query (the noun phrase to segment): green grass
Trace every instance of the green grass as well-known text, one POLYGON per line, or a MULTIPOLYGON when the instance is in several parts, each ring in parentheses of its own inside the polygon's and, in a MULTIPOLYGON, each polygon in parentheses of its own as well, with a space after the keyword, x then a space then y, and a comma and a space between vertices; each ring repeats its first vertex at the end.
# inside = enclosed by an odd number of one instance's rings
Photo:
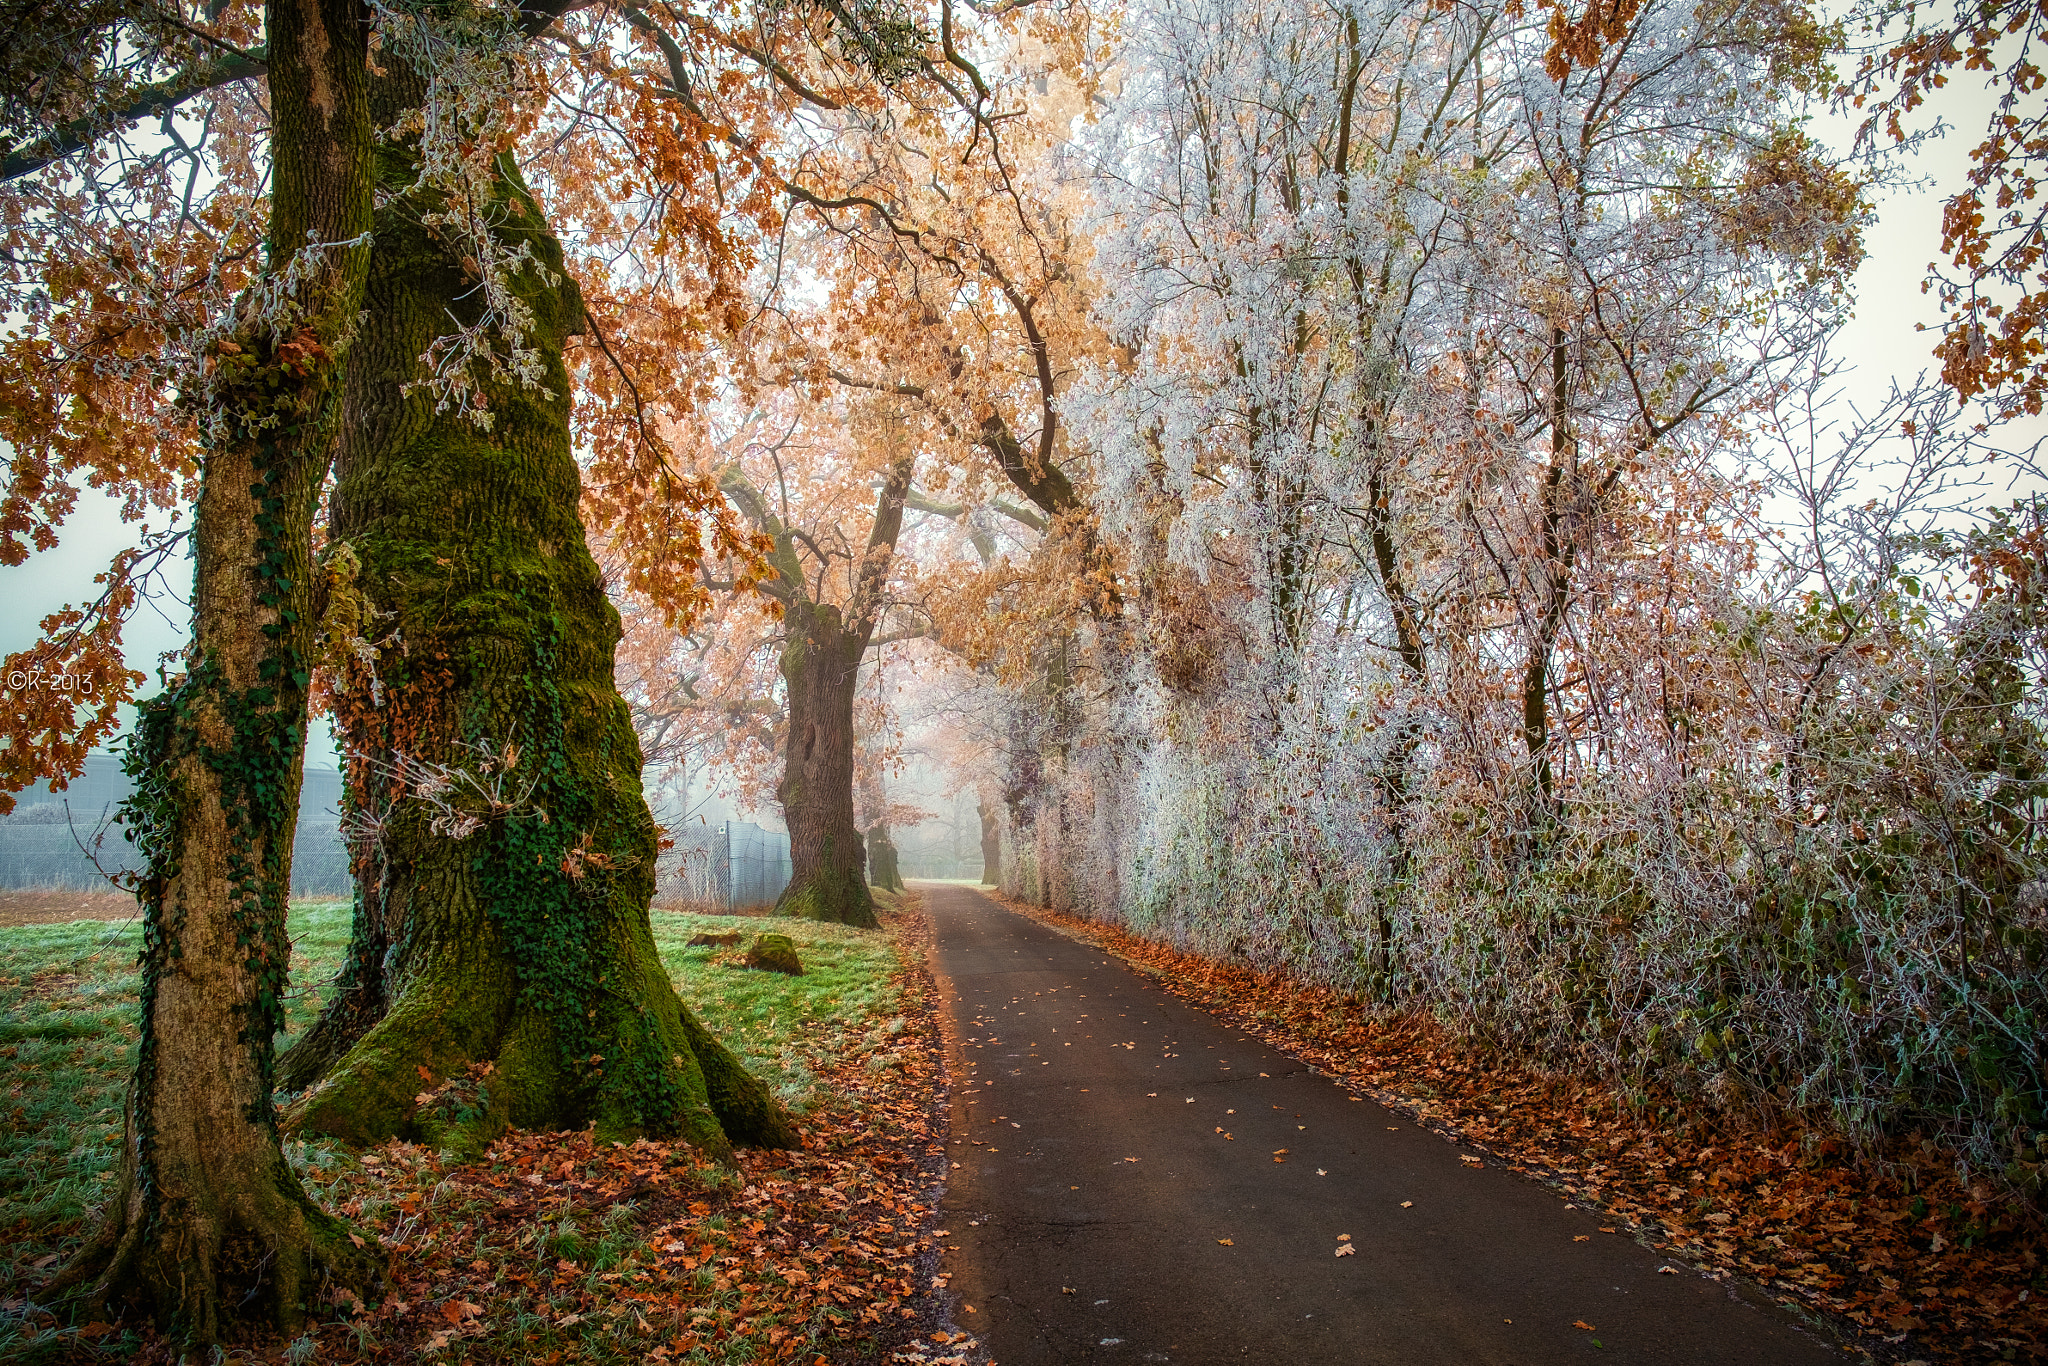
MULTIPOLYGON (((0 1289, 10 1290, 34 1263, 70 1249, 113 1175, 126 1087, 134 1062, 139 981, 136 964, 141 924, 131 921, 96 921, 0 928, 0 1072, 7 1080, 0 1102, 0 1230, 10 1245, 0 1257, 0 1289)), ((290 925, 295 941, 293 982, 319 985, 295 990, 287 1006, 288 1027, 303 1030, 321 1008, 324 984, 338 967, 349 935, 349 907, 330 903, 294 905, 290 925)))
POLYGON ((816 1100, 816 1080, 808 1064, 807 1035, 817 1027, 863 1022, 890 1012, 894 996, 888 979, 898 963, 889 937, 871 932, 798 920, 656 912, 652 917, 657 949, 680 994, 711 1032, 723 1042, 792 1109, 807 1110, 816 1100), (793 940, 806 975, 795 977, 738 967, 737 958, 759 933, 784 933, 793 940), (743 937, 734 950, 683 947, 696 934, 736 931, 743 937))
POLYGON ((37 1230, 75 1224, 94 1202, 109 1173, 119 1139, 124 1088, 133 1062, 133 1018, 139 982, 133 965, 140 926, 84 921, 0 930, 0 1070, 8 1078, 0 1103, 0 1226, 11 1242, 7 1260, 16 1264, 30 1252, 46 1257, 48 1248, 23 1245, 37 1230))
MULTIPOLYGON (((0 1214, 7 1250, 0 1254, 0 1298, 12 1297, 25 1280, 40 1280, 52 1259, 70 1253, 112 1179, 136 1037, 138 922, 81 922, 0 929, 0 1214)), ((794 920, 656 912, 652 918, 658 951, 679 991, 704 1023, 794 1110, 808 1110, 819 1098, 811 1040, 822 1031, 837 1041, 844 1024, 863 1024, 870 1035, 889 1033, 895 955, 888 936, 794 920), (803 978, 744 969, 736 961, 756 933, 789 934, 807 970, 803 978), (744 937, 734 951, 684 947, 694 933, 735 931, 744 937)), ((351 908, 345 903, 295 903, 288 923, 295 947, 282 1048, 315 1019, 348 944, 351 908)), ((290 1142, 287 1151, 316 1190, 355 1160, 330 1144, 290 1142)))

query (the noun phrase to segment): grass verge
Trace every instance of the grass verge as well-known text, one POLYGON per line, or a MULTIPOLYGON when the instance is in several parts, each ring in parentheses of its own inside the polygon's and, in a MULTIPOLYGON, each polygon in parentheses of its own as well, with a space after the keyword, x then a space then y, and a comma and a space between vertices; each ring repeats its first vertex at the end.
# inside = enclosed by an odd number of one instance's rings
MULTIPOLYGON (((297 1342, 247 1342, 223 1358, 232 1362, 641 1363, 860 1363, 960 1361, 973 1342, 942 1320, 932 1219, 943 1161, 940 1055, 921 906, 915 896, 884 898, 883 934, 784 920, 655 912, 656 944, 682 996, 796 1113, 803 1152, 743 1152, 736 1170, 717 1167, 682 1143, 596 1144, 589 1133, 508 1134, 471 1162, 401 1143, 362 1153, 293 1141, 287 1149, 316 1198, 382 1240, 390 1255, 388 1293, 357 1315, 317 1325, 297 1342), (788 933, 807 969, 799 978, 736 966, 754 933, 788 933), (737 929, 744 937, 734 949, 688 947, 691 936, 737 929)), ((163 1343, 121 1325, 69 1328, 34 1303, 34 1292, 90 1226, 119 1135, 119 1103, 133 1055, 135 929, 81 923, 0 930, 0 1029, 17 1029, 9 1093, 0 1217, 14 1238, 0 1282, 0 1359, 59 1362, 171 1360, 163 1343)), ((347 907, 293 907, 294 981, 324 981, 338 965, 347 937, 347 907)), ((294 998, 288 1024, 301 1030, 319 1008, 316 988, 294 998)))

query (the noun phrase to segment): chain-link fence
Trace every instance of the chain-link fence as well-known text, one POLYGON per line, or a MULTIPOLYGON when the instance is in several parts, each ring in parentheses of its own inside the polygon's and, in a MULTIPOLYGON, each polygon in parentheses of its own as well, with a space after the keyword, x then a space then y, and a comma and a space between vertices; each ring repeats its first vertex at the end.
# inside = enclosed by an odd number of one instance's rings
MULTIPOLYGON (((60 793, 41 783, 18 794, 16 811, 0 819, 0 889, 108 890, 107 875, 140 869, 140 859, 111 817, 132 787, 114 755, 87 755, 85 772, 60 793)), ((349 896, 353 890, 347 851, 339 835, 336 811, 341 797, 340 775, 330 770, 306 769, 293 857, 293 896, 349 896)))
POLYGON ((767 830, 750 822, 733 821, 716 826, 683 827, 671 833, 672 847, 665 851, 657 867, 657 900, 732 912, 772 907, 792 875, 788 834, 767 830))

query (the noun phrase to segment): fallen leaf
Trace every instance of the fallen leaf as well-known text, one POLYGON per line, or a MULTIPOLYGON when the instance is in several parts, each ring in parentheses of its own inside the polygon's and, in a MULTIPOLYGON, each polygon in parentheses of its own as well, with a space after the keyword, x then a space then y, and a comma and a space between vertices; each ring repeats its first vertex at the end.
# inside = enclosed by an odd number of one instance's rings
POLYGON ((1675 1275, 1679 1273, 1676 1268, 1667 1265, 1658 1267, 1658 1274, 1664 1274, 1675 1275))
POLYGON ((1327 1170, 1318 1168, 1316 1174, 1319 1176, 1327 1176, 1327 1170))
POLYGON ((1233 1240, 1228 1238, 1221 1238, 1216 1240, 1219 1245, 1228 1246, 1234 1246, 1233 1240))
POLYGON ((1411 1208, 1414 1202, 1410 1201, 1404 1201, 1400 1203, 1402 1208, 1411 1208))
POLYGON ((1335 1251, 1334 1256, 1341 1257, 1355 1254, 1356 1249, 1354 1244, 1345 1244, 1338 1247, 1335 1251))
POLYGON ((1617 1228, 1611 1227, 1603 1227, 1598 1231, 1608 1234, 1615 1234, 1618 1232, 1617 1228))
POLYGON ((1572 1326, 1579 1329, 1587 1331, 1595 1331, 1595 1326, 1581 1320, 1575 1320, 1572 1326))
POLYGON ((1591 1240, 1589 1235, 1576 1235, 1572 1238, 1574 1242, 1583 1242, 1591 1240))

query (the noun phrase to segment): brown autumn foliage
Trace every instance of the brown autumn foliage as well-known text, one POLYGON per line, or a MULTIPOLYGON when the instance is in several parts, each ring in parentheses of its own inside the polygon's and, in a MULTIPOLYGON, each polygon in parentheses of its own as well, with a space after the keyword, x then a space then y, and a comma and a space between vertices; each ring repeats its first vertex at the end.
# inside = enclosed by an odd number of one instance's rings
POLYGON ((1880 12, 1874 24, 1879 47, 1864 58, 1849 89, 1857 108, 1870 110, 1863 129, 1903 143, 1914 132, 1912 114, 1949 83, 1980 80, 1998 99, 1970 158, 1967 182, 1944 205, 1941 250, 1948 261, 1931 269, 1929 280, 1947 313, 1935 351, 1944 379, 1964 399, 1979 399, 1998 418, 2040 414, 2048 397, 2048 203, 2040 183, 2048 167, 2048 75, 2042 71, 2039 45, 2048 39, 2048 5, 2039 0, 1995 0, 1982 4, 1906 6, 1902 20, 1893 9, 1880 12))

